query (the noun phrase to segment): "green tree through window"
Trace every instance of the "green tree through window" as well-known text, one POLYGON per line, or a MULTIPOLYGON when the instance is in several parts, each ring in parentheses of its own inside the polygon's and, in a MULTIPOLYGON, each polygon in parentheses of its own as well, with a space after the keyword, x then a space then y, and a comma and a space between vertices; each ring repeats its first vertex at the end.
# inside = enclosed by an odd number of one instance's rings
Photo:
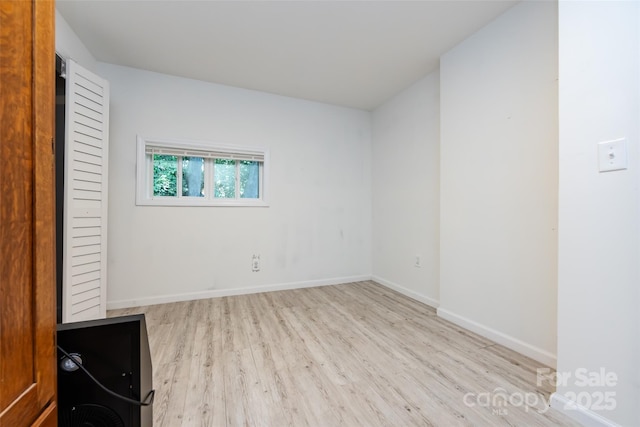
POLYGON ((204 197, 204 159, 201 157, 183 157, 182 174, 182 195, 190 197, 204 197))
POLYGON ((259 198, 259 163, 254 161, 240 161, 240 198, 259 198))
POLYGON ((265 187, 267 179, 269 152, 261 148, 238 147, 199 141, 148 140, 138 135, 137 147, 136 196, 136 205, 177 206, 269 206, 265 195, 268 191, 265 187))
POLYGON ((215 188, 214 197, 219 198, 235 198, 236 170, 236 161, 227 159, 216 159, 214 173, 215 188))
POLYGON ((177 196, 177 156, 165 155, 153 155, 153 196, 177 196))

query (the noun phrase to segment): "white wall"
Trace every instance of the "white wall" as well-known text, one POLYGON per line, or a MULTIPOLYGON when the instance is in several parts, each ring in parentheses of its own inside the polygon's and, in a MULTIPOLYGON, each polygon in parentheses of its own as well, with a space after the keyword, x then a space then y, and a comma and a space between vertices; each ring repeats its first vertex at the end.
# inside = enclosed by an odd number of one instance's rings
POLYGON ((108 299, 112 307, 179 299, 362 279, 371 276, 371 120, 368 112, 327 105, 100 63, 98 72, 111 83, 111 104, 109 196, 109 232, 108 299), (261 146, 270 149, 269 208, 227 207, 164 207, 135 205, 136 138, 137 134, 149 137, 213 141, 246 146, 261 146), (251 273, 252 254, 261 255, 261 272, 251 273))
POLYGON ((543 363, 554 365, 556 352, 557 216, 557 10, 554 2, 522 2, 441 57, 441 82, 440 293, 439 315, 515 349, 543 363))
POLYGON ((375 110, 373 114, 373 275, 375 280, 433 306, 437 306, 439 293, 439 71, 434 71, 375 110), (416 255, 420 256, 420 268, 415 267, 416 255))
POLYGON ((72 59, 79 64, 91 71, 95 72, 97 67, 97 63, 94 57, 78 37, 68 24, 62 15, 56 9, 55 16, 55 46, 56 52, 62 57, 66 59, 72 59))
POLYGON ((572 376, 565 384, 559 384, 552 405, 562 410, 566 399, 597 403, 601 392, 615 392, 616 410, 598 409, 596 405, 589 406, 590 411, 568 411, 569 415, 579 416, 586 425, 608 425, 599 416, 624 426, 640 426, 640 194, 640 162, 638 148, 640 131, 640 3, 604 1, 596 2, 561 1, 559 5, 559 67, 560 161, 558 337, 558 372, 572 376), (598 173, 596 143, 623 137, 628 140, 629 170, 598 173), (576 373, 579 368, 598 373, 601 369, 617 375, 617 384, 612 387, 598 387, 580 386, 576 373))

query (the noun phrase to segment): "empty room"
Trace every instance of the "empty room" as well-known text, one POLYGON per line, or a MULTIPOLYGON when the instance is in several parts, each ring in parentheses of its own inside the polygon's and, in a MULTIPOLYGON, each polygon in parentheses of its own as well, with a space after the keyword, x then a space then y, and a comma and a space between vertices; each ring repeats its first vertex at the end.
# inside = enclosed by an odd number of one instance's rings
POLYGON ((640 21, 639 1, 176 1, 59 1, 55 2, 55 226, 57 337, 57 419, 60 426, 499 426, 640 426, 640 21), (127 338, 115 338, 115 324, 127 328, 127 338))

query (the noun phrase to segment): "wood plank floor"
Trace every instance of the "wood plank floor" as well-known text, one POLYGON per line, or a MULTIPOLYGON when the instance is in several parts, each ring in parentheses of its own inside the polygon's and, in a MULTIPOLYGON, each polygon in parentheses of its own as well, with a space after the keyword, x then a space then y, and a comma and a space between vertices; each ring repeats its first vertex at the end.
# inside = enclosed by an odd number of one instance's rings
POLYGON ((201 300, 110 311, 109 316, 145 313, 151 346, 156 396, 154 407, 154 427, 203 426, 451 426, 460 425, 493 426, 505 425, 536 426, 576 425, 562 414, 545 406, 552 390, 549 386, 536 387, 536 370, 541 364, 439 318, 433 309, 373 282, 360 282, 342 285, 201 300))

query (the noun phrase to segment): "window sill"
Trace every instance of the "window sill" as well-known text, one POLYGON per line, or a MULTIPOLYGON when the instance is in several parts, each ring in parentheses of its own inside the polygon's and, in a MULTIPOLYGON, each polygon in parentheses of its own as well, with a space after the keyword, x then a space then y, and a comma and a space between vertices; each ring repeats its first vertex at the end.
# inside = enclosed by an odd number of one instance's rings
POLYGON ((145 199, 136 201, 136 206, 172 206, 217 207, 269 207, 269 205, 266 201, 259 199, 243 199, 239 200, 235 199, 231 200, 216 200, 192 198, 180 198, 158 197, 160 198, 145 199))

